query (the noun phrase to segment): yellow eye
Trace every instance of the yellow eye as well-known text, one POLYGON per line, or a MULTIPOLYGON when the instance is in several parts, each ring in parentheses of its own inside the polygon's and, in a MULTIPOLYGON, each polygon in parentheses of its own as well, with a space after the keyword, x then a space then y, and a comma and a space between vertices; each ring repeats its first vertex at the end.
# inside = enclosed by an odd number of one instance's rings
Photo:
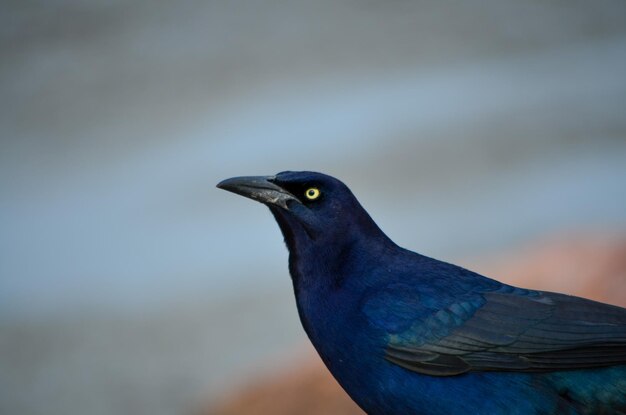
POLYGON ((320 195, 320 193, 319 189, 318 189, 314 187, 307 189, 305 192, 305 197, 309 200, 313 200, 317 199, 320 195))

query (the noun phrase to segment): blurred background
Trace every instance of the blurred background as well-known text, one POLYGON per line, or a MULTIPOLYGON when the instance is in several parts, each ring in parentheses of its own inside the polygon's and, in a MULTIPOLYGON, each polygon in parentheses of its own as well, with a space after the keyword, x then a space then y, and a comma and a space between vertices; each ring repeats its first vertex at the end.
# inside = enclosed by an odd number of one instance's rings
POLYGON ((382 228, 401 245, 435 257, 505 274, 509 266, 481 267, 479 258, 498 258, 539 246, 525 263, 546 260, 553 267, 533 280, 518 276, 517 283, 542 287, 557 269, 563 277, 551 289, 593 295, 567 279, 577 272, 593 287, 611 287, 594 298, 620 302, 626 284, 624 238, 626 231, 626 3, 620 0, 579 1, 491 0, 476 2, 402 1, 142 1, 59 0, 55 1, 3 1, 0 12, 0 414, 158 414, 221 413, 214 405, 232 395, 236 401, 240 387, 310 367, 314 358, 297 318, 287 267, 287 254, 279 230, 265 207, 214 188, 219 180, 237 175, 271 174, 284 170, 316 170, 335 175, 347 183, 382 228), (583 267, 606 262, 607 251, 615 268, 583 267), (545 252, 545 239, 567 242, 545 252), (593 279, 602 268, 611 280, 593 279), (560 253, 547 260, 542 252, 560 253))

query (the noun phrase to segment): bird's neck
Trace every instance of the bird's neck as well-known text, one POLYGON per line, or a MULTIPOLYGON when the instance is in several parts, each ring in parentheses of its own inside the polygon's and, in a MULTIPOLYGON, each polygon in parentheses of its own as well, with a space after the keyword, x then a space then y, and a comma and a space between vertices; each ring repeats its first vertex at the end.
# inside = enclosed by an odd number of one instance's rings
POLYGON ((377 266, 376 261, 381 257, 382 253, 398 247, 386 236, 381 231, 380 234, 361 235, 363 234, 345 235, 339 239, 335 239, 331 241, 319 240, 289 246, 289 268, 296 290, 303 289, 333 290, 340 288, 347 279, 360 272, 377 266))
POLYGON ((354 273, 371 268, 382 254, 399 248, 391 241, 363 209, 358 209, 358 213, 346 218, 347 223, 343 223, 341 227, 321 230, 311 229, 290 215, 280 209, 269 207, 278 223, 289 251, 289 269, 297 292, 299 288, 319 290, 325 288, 338 288, 347 277, 347 270, 354 273))

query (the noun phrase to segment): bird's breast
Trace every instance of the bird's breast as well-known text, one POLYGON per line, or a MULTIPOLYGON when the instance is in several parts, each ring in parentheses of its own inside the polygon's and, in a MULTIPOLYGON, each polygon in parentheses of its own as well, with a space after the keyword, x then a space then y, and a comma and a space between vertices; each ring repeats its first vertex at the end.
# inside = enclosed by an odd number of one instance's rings
POLYGON ((360 298, 353 295, 347 290, 329 288, 299 292, 296 288, 296 301, 301 322, 307 334, 318 353, 329 369, 340 382, 344 374, 353 374, 357 371, 365 370, 366 363, 376 360, 384 361, 384 335, 373 332, 370 324, 361 309, 360 298), (370 356, 371 360, 363 361, 362 356, 370 356))

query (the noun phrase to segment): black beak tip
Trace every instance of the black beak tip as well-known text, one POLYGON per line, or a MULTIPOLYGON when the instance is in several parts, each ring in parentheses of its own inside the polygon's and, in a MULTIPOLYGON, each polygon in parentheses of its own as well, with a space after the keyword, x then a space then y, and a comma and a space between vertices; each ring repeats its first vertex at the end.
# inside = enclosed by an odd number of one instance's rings
POLYGON ((216 187, 220 189, 224 189, 224 185, 225 183, 228 179, 224 180, 223 180, 216 184, 216 187))
POLYGON ((217 183, 216 187, 223 190, 232 191, 239 185, 241 185, 241 181, 239 177, 235 177, 231 178, 225 179, 217 183))

